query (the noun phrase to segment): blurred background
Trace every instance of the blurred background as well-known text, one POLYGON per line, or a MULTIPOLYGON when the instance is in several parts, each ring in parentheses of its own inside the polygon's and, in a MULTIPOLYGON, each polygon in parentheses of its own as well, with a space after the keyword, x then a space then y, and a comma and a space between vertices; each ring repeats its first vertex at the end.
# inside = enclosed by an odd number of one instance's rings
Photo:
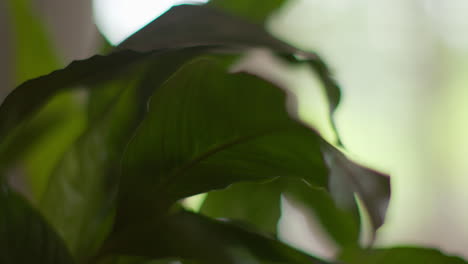
MULTIPOLYGON (((303 49, 317 51, 330 66, 343 91, 343 100, 335 116, 338 129, 343 142, 355 158, 373 167, 391 174, 393 192, 386 223, 379 231, 377 245, 382 246, 407 244, 437 247, 447 252, 468 257, 468 161, 468 103, 468 13, 468 0, 289 0, 268 19, 266 27, 276 36, 303 49)), ((183 1, 155 0, 9 0, 0 2, 0 83, 0 95, 1 99, 20 82, 65 65, 73 60, 86 58, 96 53, 103 44, 99 32, 112 44, 118 43, 175 4, 183 1), (28 71, 28 74, 18 75, 26 60, 36 57, 47 56, 48 52, 27 54, 28 46, 36 45, 35 39, 23 40, 20 27, 33 30, 38 26, 32 23, 34 17, 40 17, 55 49, 58 53, 56 65, 28 71), (26 8, 31 12, 19 22, 15 15, 19 8, 26 8)), ((310 73, 301 69, 283 70, 284 78, 298 92, 300 109, 304 119, 318 126, 324 134, 330 133, 326 125, 321 124, 324 103, 316 89, 316 81, 310 73)), ((289 214, 280 225, 284 239, 303 248, 326 256, 334 253, 332 244, 314 242, 313 235, 304 235, 305 223, 285 206, 283 213, 289 214)))

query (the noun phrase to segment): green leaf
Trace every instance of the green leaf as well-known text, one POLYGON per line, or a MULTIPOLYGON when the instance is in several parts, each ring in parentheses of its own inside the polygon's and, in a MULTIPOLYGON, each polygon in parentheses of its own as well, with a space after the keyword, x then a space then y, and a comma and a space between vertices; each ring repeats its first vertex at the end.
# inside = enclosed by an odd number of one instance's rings
POLYGON ((265 1, 261 3, 253 1, 245 0, 211 0, 208 4, 216 7, 224 9, 236 15, 244 17, 249 19, 255 22, 261 23, 275 10, 281 7, 285 0, 273 0, 265 1))
POLYGON ((366 250, 350 248, 342 252, 340 259, 348 264, 407 264, 464 264, 468 263, 459 257, 443 255, 440 251, 433 249, 410 247, 398 247, 400 248, 380 249, 374 249, 366 250))
MULTIPOLYGON (((307 61, 319 63, 320 59, 317 54, 304 52, 276 39, 259 26, 247 22, 214 9, 206 7, 185 5, 174 8, 131 37, 120 46, 121 49, 129 49, 146 53, 141 53, 126 51, 119 52, 106 56, 95 56, 89 59, 75 62, 63 69, 42 77, 23 83, 8 96, 0 107, 0 138, 5 138, 15 128, 34 113, 59 91, 81 85, 87 85, 96 81, 110 79, 131 64, 145 57, 152 56, 154 52, 164 52, 160 49, 173 49, 183 47, 205 47, 209 46, 216 51, 229 52, 235 51, 240 52, 246 48, 259 47, 265 47, 282 54, 289 54, 290 60, 299 61, 293 55, 298 55, 307 61)), ((319 75, 324 73, 329 71, 318 71, 319 75)), ((0 144, 0 153, 2 150, 4 144, 0 144)), ((322 76, 326 79, 330 77, 322 76)))
POLYGON ((294 204, 299 205, 306 210, 314 214, 317 218, 322 226, 336 243, 342 247, 357 245, 359 238, 359 219, 356 219, 353 214, 339 208, 337 206, 330 194, 326 189, 312 186, 304 181, 294 179, 294 180, 283 181, 284 191, 285 198, 292 200, 294 204))
MULTIPOLYGON (((207 6, 182 5, 174 7, 120 44, 119 48, 145 52, 157 49, 171 47, 182 47, 206 45, 220 45, 220 49, 241 49, 257 47, 267 48, 279 54, 288 61, 294 63, 308 63, 316 73, 322 82, 329 101, 330 112, 332 115, 339 103, 341 96, 339 87, 327 66, 317 53, 305 52, 275 38, 261 26, 257 25, 207 6)), ((240 0, 215 0, 212 4, 231 6, 237 5, 241 10, 251 5, 266 7, 276 6, 279 1, 275 0, 269 1, 260 5, 256 2, 240 0)), ((332 127, 336 130, 335 125, 332 119, 332 127)), ((248 9, 252 11, 256 8, 248 9)))
POLYGON ((52 98, 29 122, 26 122, 26 126, 20 129, 28 134, 31 133, 30 138, 26 135, 17 135, 18 140, 11 144, 18 149, 24 149, 25 154, 21 157, 25 175, 30 185, 32 197, 34 201, 39 201, 45 190, 50 176, 63 155, 84 130, 85 126, 85 118, 84 107, 80 101, 77 93, 71 92, 60 93, 52 98), (22 142, 31 140, 31 146, 25 146, 22 142), (41 131, 36 130, 37 126, 42 129, 42 134, 35 134, 41 131))
POLYGON ((186 5, 180 5, 172 8, 164 14, 128 38, 117 47, 120 49, 128 49, 141 52, 146 52, 171 47, 175 48, 199 46, 218 46, 222 49, 226 48, 232 50, 244 49, 250 47, 266 47, 282 53, 291 54, 299 53, 305 57, 315 58, 316 54, 301 51, 277 39, 270 34, 261 26, 249 22, 237 17, 208 6, 186 5))
POLYGON ((65 68, 41 77, 27 81, 19 86, 7 96, 0 107, 0 137, 4 138, 8 135, 24 121, 37 111, 40 107, 44 106, 53 95, 70 88, 75 88, 79 85, 86 85, 101 80, 105 80, 111 78, 129 64, 136 61, 144 55, 142 54, 127 51, 118 53, 111 56, 95 56, 89 59, 81 61, 75 61, 65 68))
POLYGON ((101 253, 102 255, 113 254, 119 254, 160 258, 179 257, 184 259, 195 260, 205 263, 224 263, 228 264, 237 263, 259 263, 256 261, 267 261, 277 263, 304 264, 325 264, 325 262, 294 249, 276 240, 246 229, 234 224, 224 221, 216 221, 196 214, 185 212, 181 212, 160 217, 154 219, 140 219, 142 222, 128 230, 111 238, 101 253))
POLYGON ((277 234, 277 226, 281 213, 280 203, 281 195, 283 190, 282 181, 274 180, 263 183, 254 183, 246 182, 234 184, 223 190, 210 192, 207 196, 201 208, 200 213, 213 218, 228 218, 234 220, 242 220, 254 225, 258 229, 271 234, 277 234))
POLYGON ((357 205, 354 196, 355 192, 359 196, 370 218, 372 233, 372 243, 375 235, 375 232, 384 222, 391 192, 390 187, 390 180, 389 176, 363 166, 356 163, 349 159, 340 151, 334 147, 328 144, 323 144, 323 150, 325 159, 330 169, 329 182, 329 189, 334 199, 341 208, 357 215, 358 211, 357 205))
MULTIPOLYGON (((79 108, 73 94, 55 96, 40 113, 28 124, 19 131, 14 139, 9 140, 10 149, 6 150, 1 156, 5 167, 15 166, 19 162, 24 162, 25 173, 30 182, 30 186, 33 197, 37 199, 50 172, 64 149, 69 146, 71 140, 75 138, 81 122, 79 108), (36 155, 38 151, 47 149, 47 154, 43 151, 40 155, 36 155), (67 120, 75 120, 72 122, 64 122, 67 120)), ((34 11, 32 3, 27 0, 11 0, 5 2, 10 12, 13 39, 15 43, 15 59, 14 63, 16 79, 14 83, 20 83, 28 79, 50 72, 59 65, 57 56, 48 33, 41 20, 34 11)))
POLYGON ((355 219, 353 215, 337 207, 330 194, 323 188, 312 187, 307 183, 299 179, 289 179, 282 178, 264 183, 242 183, 234 184, 225 190, 209 192, 200 212, 205 215, 218 218, 227 218, 237 220, 242 220, 255 225, 257 229, 275 234, 277 225, 281 214, 280 201, 282 193, 289 200, 293 201, 295 205, 299 205, 304 209, 314 214, 330 236, 334 239, 337 244, 343 247, 348 246, 357 245, 359 237, 359 219, 355 219))
POLYGON ((244 181, 262 181, 280 176, 301 177, 317 186, 326 186, 326 172, 319 147, 319 136, 313 131, 291 118, 286 110, 286 94, 278 88, 253 76, 245 74, 229 74, 224 66, 214 59, 200 59, 186 65, 170 79, 154 94, 149 107, 149 113, 136 132, 125 153, 119 199, 118 221, 126 222, 160 210, 165 210, 174 202, 182 198, 216 189, 224 188, 235 182, 244 181))
POLYGON ((27 201, 4 185, 1 185, 0 190, 0 263, 7 263, 28 264, 32 263, 43 264, 73 264, 74 262, 68 252, 64 244, 57 234, 56 234, 36 211, 29 205, 27 201))
POLYGON ((115 103, 110 107, 108 111, 103 113, 100 119, 90 123, 86 131, 66 152, 51 176, 40 203, 41 210, 49 221, 64 238, 73 255, 79 260, 90 256, 98 245, 104 234, 111 219, 113 198, 116 191, 116 178, 114 174, 118 174, 120 154, 131 131, 127 127, 132 125, 135 108, 132 104, 132 89, 136 80, 128 77, 129 81, 120 79, 104 85, 100 89, 113 91, 115 103))
POLYGON ((158 88, 181 64, 198 54, 198 50, 189 49, 185 51, 166 52, 136 67, 112 81, 89 87, 90 95, 88 106, 88 118, 87 129, 67 152, 52 176, 40 204, 42 211, 65 239, 74 256, 81 260, 91 256, 109 230, 113 214, 122 154, 133 132, 145 115, 147 102, 154 89, 158 88))

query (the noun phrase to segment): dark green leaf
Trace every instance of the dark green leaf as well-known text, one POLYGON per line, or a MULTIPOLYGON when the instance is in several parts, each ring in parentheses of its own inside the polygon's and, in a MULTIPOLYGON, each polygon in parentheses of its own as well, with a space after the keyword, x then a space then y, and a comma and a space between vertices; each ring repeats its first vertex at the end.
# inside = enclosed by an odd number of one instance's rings
POLYGON ((371 222, 373 232, 383 224, 390 196, 390 180, 389 176, 368 168, 362 166, 350 160, 339 150, 328 144, 324 143, 323 148, 325 159, 330 169, 329 182, 329 189, 334 199, 340 207, 357 215, 358 210, 354 196, 354 192, 358 195, 367 211, 371 222))
POLYGON ((273 0, 265 1, 261 3, 255 1, 245 0, 212 0, 208 3, 210 5, 224 9, 236 15, 244 17, 249 19, 252 21, 261 23, 275 10, 279 8, 286 0, 273 0))
POLYGON ((458 257, 444 255, 439 250, 412 247, 403 247, 399 248, 381 249, 366 250, 349 248, 342 253, 340 259, 347 264, 424 264, 466 264, 467 262, 458 257))
POLYGON ((135 109, 133 94, 135 90, 131 88, 138 82, 138 78, 129 78, 129 80, 119 79, 99 88, 105 90, 110 90, 115 93, 113 97, 116 102, 111 107, 103 102, 103 106, 110 107, 107 112, 103 110, 99 121, 91 122, 87 130, 64 155, 51 177, 40 204, 41 210, 49 221, 64 238, 73 255, 78 259, 89 257, 99 242, 110 220, 112 209, 112 202, 115 195, 116 174, 118 174, 120 156, 131 131, 128 127, 133 125, 133 117, 135 109))
POLYGON ((110 56, 95 56, 86 60, 74 62, 62 70, 58 70, 47 75, 31 80, 25 82, 8 95, 0 107, 0 138, 4 138, 22 122, 28 118, 49 100, 52 96, 61 91, 81 85, 92 83, 93 81, 109 79, 130 63, 139 59, 144 55, 138 53, 126 51, 114 54, 110 56))
POLYGON ((90 256, 107 233, 112 217, 122 154, 134 130, 138 125, 146 113, 147 101, 153 90, 159 87, 184 62, 197 54, 198 50, 189 50, 179 52, 167 52, 160 55, 112 81, 89 87, 90 93, 88 108, 88 122, 86 130, 65 155, 52 176, 41 202, 41 209, 50 221, 59 231, 65 239, 72 252, 79 260, 90 256))
POLYGON ((32 197, 35 201, 39 201, 45 190, 50 176, 63 155, 84 130, 85 122, 85 116, 83 104, 78 100, 77 93, 69 92, 61 93, 53 98, 28 122, 20 130, 31 134, 30 136, 26 135, 14 135, 19 139, 11 144, 16 148, 25 150, 25 154, 22 158, 25 175, 30 185, 32 197), (33 143, 29 147, 22 144, 29 140, 33 143), (37 126, 42 128, 42 135, 38 134, 41 130, 36 130, 37 126))
POLYGON ((38 213, 29 205, 27 201, 3 185, 0 188, 0 263, 11 264, 9 263, 22 264, 28 264, 32 263, 43 264, 72 264, 74 263, 64 244, 57 234, 53 231, 38 213))
POLYGON ((290 117, 285 107, 286 95, 277 87, 247 74, 230 74, 214 59, 199 59, 185 66, 154 94, 150 106, 148 116, 140 126, 127 149, 124 160, 122 180, 119 192, 119 203, 118 220, 125 222, 142 214, 153 214, 156 209, 164 210, 176 200, 196 194, 222 188, 239 181, 260 181, 281 176, 301 177, 318 186, 326 186, 326 172, 319 147, 319 137, 314 131, 307 128, 290 117))
POLYGON ((260 260, 278 263, 301 264, 324 264, 325 262, 305 254, 273 239, 224 221, 217 221, 192 213, 183 212, 154 219, 134 226, 126 232, 121 233, 112 238, 101 253, 104 255, 112 253, 159 258, 178 257, 185 259, 199 260, 203 263, 223 263, 227 264, 238 263, 256 263, 260 260))
POLYGON ((286 198, 307 211, 314 214, 330 236, 334 239, 336 243, 343 247, 357 244, 359 237, 359 220, 354 218, 352 214, 338 208, 335 204, 329 193, 323 188, 316 188, 299 179, 287 179, 283 178, 265 183, 243 183, 235 184, 224 190, 210 192, 207 197, 200 212, 211 217, 236 219, 246 221, 254 225, 259 229, 274 234, 281 214, 280 201, 281 195, 284 194, 286 198))
MULTIPOLYGON (((220 45, 220 48, 227 49, 263 47, 283 55, 288 61, 296 63, 308 63, 317 74, 322 82, 329 101, 330 110, 332 114, 339 103, 341 95, 339 87, 333 78, 326 64, 317 54, 300 50, 275 38, 262 27, 248 22, 215 9, 204 6, 181 5, 174 7, 157 19, 130 37, 118 47, 122 49, 128 49, 143 52, 170 47, 183 47, 205 45, 220 45)), ((238 6, 238 8, 243 9, 251 5, 261 6, 268 9, 277 5, 279 1, 273 0, 260 5, 256 2, 251 1, 223 0, 213 1, 214 5, 238 6)))
POLYGON ((324 189, 311 186, 305 182, 298 180, 290 180, 283 183, 285 197, 292 200, 294 203, 311 212, 316 216, 320 223, 336 243, 342 247, 348 246, 357 245, 359 237, 359 219, 354 218, 353 215, 337 207, 329 192, 324 189))
POLYGON ((124 41, 119 46, 120 49, 128 49, 141 52, 146 52, 170 47, 177 48, 181 48, 197 46, 218 46, 221 48, 230 49, 256 47, 266 47, 282 53, 291 54, 298 53, 307 57, 315 58, 315 54, 301 51, 277 39, 270 34, 262 27, 249 22, 216 9, 205 6, 187 5, 180 5, 172 8, 167 12, 124 41))
MULTIPOLYGON (((173 9, 125 41, 120 48, 141 51, 151 51, 163 49, 182 47, 207 46, 218 45, 217 51, 230 51, 241 48, 256 47, 266 47, 280 53, 298 55, 312 62, 321 62, 316 54, 304 52, 274 38, 261 27, 252 24, 207 7, 193 6, 180 6, 173 9)), ((24 83, 8 96, 0 107, 0 138, 5 138, 11 131, 40 108, 50 98, 55 94, 64 89, 80 85, 92 83, 97 80, 106 80, 111 78, 130 64, 154 53, 150 52, 142 54, 128 51, 115 53, 108 56, 96 56, 86 60, 75 62, 64 69, 24 83)), ((323 70, 317 72, 320 74, 329 73, 323 70)), ((333 101, 338 101, 339 97, 335 96, 333 101)), ((4 147, 0 144, 0 153, 4 147)), ((295 61, 295 56, 289 56, 295 61)), ((325 80, 329 76, 322 76, 325 80)), ((337 91, 329 94, 338 94, 337 91)))
MULTIPOLYGON (((45 182, 58 157, 76 136, 80 121, 81 121, 78 110, 78 105, 72 94, 64 95, 54 97, 38 115, 28 124, 23 127, 12 139, 8 140, 9 149, 0 154, 5 167, 17 166, 17 162, 24 162, 25 172, 33 198, 38 198, 45 182), (42 155, 36 155, 39 149, 43 149, 47 149, 47 154, 43 152, 42 155), (73 120, 73 122, 66 122, 66 120, 73 120)), ((31 1, 25 0, 10 0, 5 2, 9 10, 9 17, 11 18, 12 32, 14 43, 15 57, 14 66, 16 78, 15 83, 19 83, 33 77, 48 73, 58 66, 58 60, 48 33, 41 20, 34 11, 31 1)))
POLYGON ((256 226, 257 229, 276 235, 278 221, 281 215, 280 200, 283 189, 282 181, 275 180, 264 183, 236 183, 224 190, 210 192, 207 196, 201 208, 200 212, 205 215, 216 218, 226 218, 246 221, 256 226))

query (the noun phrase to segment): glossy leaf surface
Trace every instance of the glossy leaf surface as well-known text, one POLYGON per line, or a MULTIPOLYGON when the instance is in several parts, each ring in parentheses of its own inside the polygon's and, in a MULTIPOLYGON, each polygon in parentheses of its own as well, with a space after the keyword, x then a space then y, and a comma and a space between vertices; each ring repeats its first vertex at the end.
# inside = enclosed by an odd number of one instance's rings
MULTIPOLYGON (((238 17, 207 6, 182 5, 174 7, 130 37, 119 46, 120 49, 128 49, 143 52, 170 47, 188 47, 204 45, 214 45, 225 51, 249 48, 266 48, 283 56, 287 61, 295 63, 308 63, 321 80, 328 98, 331 114, 337 107, 341 97, 340 90, 325 62, 315 53, 302 51, 274 37, 261 26, 238 17)), ((218 0, 209 4, 244 9, 251 5, 259 6, 257 3, 244 1, 218 0)), ((260 5, 268 9, 279 4, 277 0, 260 5)))
POLYGON ((244 181, 262 181, 280 176, 301 177, 318 186, 326 186, 326 172, 319 148, 319 136, 313 131, 291 118, 286 110, 286 94, 278 88, 268 83, 246 74, 228 74, 223 64, 211 59, 200 59, 184 67, 154 94, 150 104, 148 116, 140 126, 128 147, 124 160, 119 200, 118 220, 125 221, 131 218, 143 217, 141 213, 150 214, 156 210, 165 210, 174 202, 182 198, 216 189, 224 188, 235 182, 244 181))

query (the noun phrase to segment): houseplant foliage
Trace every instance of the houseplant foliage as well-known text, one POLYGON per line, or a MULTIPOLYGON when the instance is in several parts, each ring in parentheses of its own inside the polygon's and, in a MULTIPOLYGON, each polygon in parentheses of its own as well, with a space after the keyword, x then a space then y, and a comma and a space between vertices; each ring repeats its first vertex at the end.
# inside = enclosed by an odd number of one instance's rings
MULTIPOLYGON (((271 36, 261 26, 262 20, 282 2, 274 0, 254 11, 250 1, 219 1, 210 1, 208 6, 183 5, 174 8, 132 36, 110 53, 75 62, 51 73, 23 82, 6 97, 0 108, 0 263, 36 263, 61 264, 84 263, 170 263, 175 260, 187 263, 464 263, 461 259, 445 256, 436 250, 412 248, 370 249, 359 245, 360 217, 355 196, 359 197, 362 209, 369 217, 372 238, 384 221, 390 189, 388 176, 365 167, 348 158, 340 141, 328 142, 313 128, 300 121, 291 102, 293 95, 269 81, 245 72, 232 72, 231 65, 252 48, 265 48, 287 63, 308 65, 321 79, 332 115, 340 100, 340 92, 326 65, 317 54, 299 50, 271 36), (282 196, 312 212, 341 250, 336 260, 324 260, 298 250, 276 239, 276 226, 280 216, 280 200, 282 196), (21 194, 11 172, 19 163, 30 170, 25 177, 30 188, 21 194), (192 212, 183 207, 183 199, 200 193, 209 193, 199 212, 192 212), (76 92, 86 93, 86 100, 76 101, 76 92)), ((16 16, 25 12, 25 1, 9 1, 16 16)), ((53 65, 51 58, 42 58, 40 63, 53 65)))

